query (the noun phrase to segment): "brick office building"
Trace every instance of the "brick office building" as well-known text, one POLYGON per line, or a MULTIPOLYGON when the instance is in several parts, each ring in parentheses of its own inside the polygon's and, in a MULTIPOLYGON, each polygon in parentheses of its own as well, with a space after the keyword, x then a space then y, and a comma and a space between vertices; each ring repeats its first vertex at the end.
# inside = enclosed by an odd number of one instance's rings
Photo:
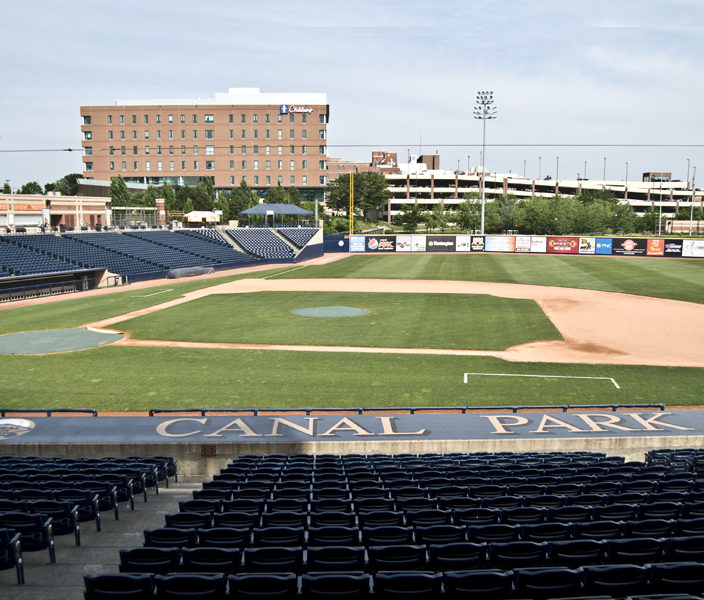
POLYGON ((212 176, 216 189, 230 189, 244 181, 252 188, 262 193, 271 186, 296 187, 306 200, 322 199, 326 181, 327 129, 329 109, 325 93, 263 93, 257 88, 230 88, 227 93, 216 94, 214 98, 187 100, 116 101, 114 105, 80 107, 83 156, 83 176, 90 179, 109 180, 119 174, 128 182, 152 184, 195 185, 207 176, 212 176))

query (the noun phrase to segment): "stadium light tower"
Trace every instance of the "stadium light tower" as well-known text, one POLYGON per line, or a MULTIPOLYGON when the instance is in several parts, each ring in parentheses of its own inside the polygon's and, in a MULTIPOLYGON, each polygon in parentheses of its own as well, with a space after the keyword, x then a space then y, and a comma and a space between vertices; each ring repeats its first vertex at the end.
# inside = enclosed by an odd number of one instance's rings
POLYGON ((484 235, 485 223, 485 185, 486 171, 485 167, 486 157, 485 143, 486 139, 486 120, 496 118, 496 109, 493 105, 493 91, 481 91, 477 93, 476 102, 474 109, 474 118, 482 120, 482 175, 481 198, 481 234, 484 235))

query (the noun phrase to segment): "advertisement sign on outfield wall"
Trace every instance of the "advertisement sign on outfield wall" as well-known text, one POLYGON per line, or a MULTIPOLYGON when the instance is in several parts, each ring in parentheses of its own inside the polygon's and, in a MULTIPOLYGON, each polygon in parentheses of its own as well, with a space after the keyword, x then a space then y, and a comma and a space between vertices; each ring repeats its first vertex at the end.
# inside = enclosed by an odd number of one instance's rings
POLYGON ((613 238, 613 254, 617 255, 636 256, 642 256, 646 255, 647 249, 647 239, 629 238, 613 238))
POLYGON ((426 235, 412 235, 412 252, 426 252, 426 235))
POLYGON ((579 238, 573 237, 547 237, 547 253, 570 254, 577 254, 579 249, 579 238))
POLYGON ((515 237, 511 236, 485 236, 485 246, 484 250, 488 252, 514 252, 515 248, 515 237))
POLYGON ((515 253, 531 253, 531 236, 516 236, 515 241, 515 253))
POLYGON ((613 242, 611 238, 596 238, 596 244, 595 253, 599 255, 608 255, 612 254, 613 248, 613 242))
POLYGON ((647 256, 664 256, 664 250, 665 240, 661 239, 648 239, 647 244, 647 256))
POLYGON ((664 246, 664 256, 677 257, 682 256, 683 240, 681 239, 666 239, 664 246))
POLYGON ((456 251, 461 252, 467 252, 471 251, 471 236, 467 235, 457 235, 456 238, 456 251))
POLYGON ((483 252, 485 249, 485 240, 484 236, 472 236, 471 241, 471 250, 474 252, 483 252))
POLYGON ((373 236, 367 238, 367 251, 372 252, 394 252, 396 248, 396 236, 373 236))
POLYGON ((547 253, 547 238, 543 236, 531 236, 531 253, 547 253))
POLYGON ((596 242, 596 238, 590 237, 579 237, 579 254, 595 254, 596 242))
POLYGON ((682 252, 682 256, 685 257, 700 258, 704 257, 704 240, 698 239, 688 239, 683 241, 682 252))
POLYGON ((411 252, 412 248, 412 236, 408 235, 397 235, 396 238, 396 252, 411 252))
POLYGON ((349 241, 349 246, 350 252, 365 252, 366 246, 366 240, 365 236, 350 236, 349 241))
POLYGON ((426 244, 428 252, 455 252, 455 236, 428 236, 426 244))

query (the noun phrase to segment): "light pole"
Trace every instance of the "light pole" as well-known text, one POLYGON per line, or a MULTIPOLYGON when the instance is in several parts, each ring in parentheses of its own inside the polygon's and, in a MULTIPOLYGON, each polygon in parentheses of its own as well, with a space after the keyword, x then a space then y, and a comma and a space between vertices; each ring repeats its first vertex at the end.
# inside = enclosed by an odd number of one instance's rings
POLYGON ((524 159, 523 164, 523 177, 525 180, 526 176, 526 159, 524 159))
POLYGON ((541 180, 541 163, 542 157, 540 156, 538 157, 539 161, 539 172, 538 179, 541 180))
POLYGON ((689 183, 690 165, 690 160, 691 159, 687 158, 687 177, 686 182, 687 180, 687 184, 689 187, 689 183))
POLYGON ((556 175, 555 179, 556 183, 559 181, 559 156, 557 156, 556 159, 556 175))
POLYGON ((661 235, 661 231, 662 211, 662 181, 660 181, 660 190, 659 209, 658 230, 658 235, 661 235))
POLYGON ((583 179, 587 179, 587 162, 585 159, 584 164, 583 179))
POLYGON ((692 237, 693 221, 693 213, 695 200, 696 188, 695 184, 696 170, 696 166, 693 167, 692 182, 692 193, 690 211, 690 219, 689 236, 692 237))
POLYGON ((467 174, 469 174, 471 170, 471 155, 468 155, 467 157, 468 161, 468 165, 467 174))
POLYGON ((607 157, 604 157, 603 160, 603 181, 606 181, 606 165, 607 157))
POLYGON ((493 91, 481 91, 477 93, 476 102, 474 109, 474 118, 482 120, 482 165, 481 206, 481 234, 484 235, 485 223, 485 185, 486 171, 485 167, 486 149, 486 120, 496 118, 496 108, 493 107, 493 91))

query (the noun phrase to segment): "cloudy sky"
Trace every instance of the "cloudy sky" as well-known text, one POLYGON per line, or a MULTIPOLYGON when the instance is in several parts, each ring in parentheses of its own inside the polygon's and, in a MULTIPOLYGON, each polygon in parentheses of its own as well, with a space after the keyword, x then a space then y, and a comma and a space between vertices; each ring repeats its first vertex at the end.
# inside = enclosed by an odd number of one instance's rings
POLYGON ((32 179, 44 184, 81 169, 80 153, 51 151, 66 148, 80 149, 79 106, 112 104, 117 99, 211 97, 232 87, 258 87, 267 92, 325 92, 330 105, 329 154, 351 160, 369 160, 372 148, 397 151, 402 162, 410 154, 438 152, 445 169, 479 164, 482 124, 471 116, 478 90, 493 90, 498 119, 487 122, 487 170, 524 174, 532 178, 549 175, 572 179, 585 175, 591 179, 602 179, 606 157, 606 179, 623 180, 627 162, 629 179, 639 179, 644 170, 672 171, 674 179, 686 179, 688 166, 702 169, 698 181, 704 181, 703 105, 704 89, 704 3, 700 0, 405 0, 334 2, 327 0, 169 0, 122 0, 118 2, 24 0, 7 4, 3 10, 0 110, 0 181, 9 180, 13 189, 32 179))

